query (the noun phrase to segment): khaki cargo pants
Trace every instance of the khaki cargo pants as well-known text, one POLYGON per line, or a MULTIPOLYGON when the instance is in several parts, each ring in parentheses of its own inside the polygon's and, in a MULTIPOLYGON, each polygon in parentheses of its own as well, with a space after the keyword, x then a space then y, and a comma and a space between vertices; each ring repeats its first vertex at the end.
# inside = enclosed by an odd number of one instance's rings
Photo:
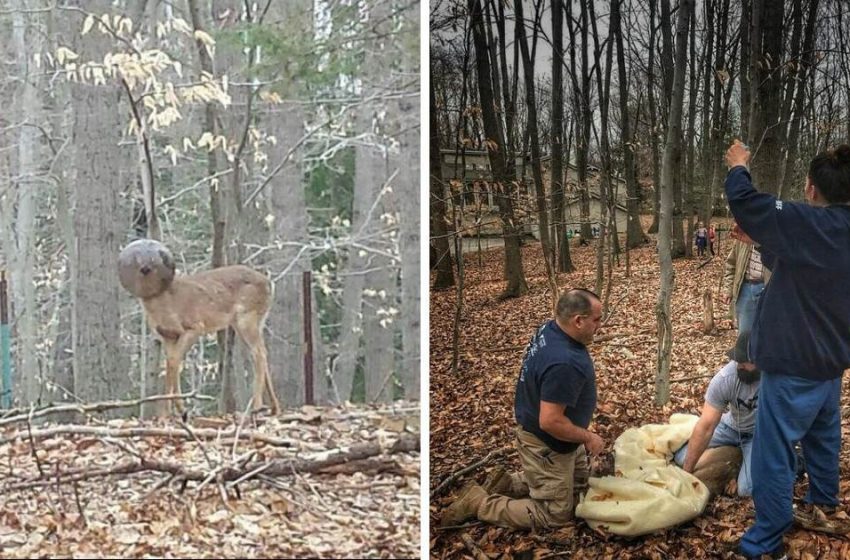
POLYGON ((589 470, 585 448, 581 446, 572 453, 556 453, 534 435, 519 426, 516 431, 516 444, 523 466, 523 472, 512 474, 512 486, 509 492, 510 496, 489 495, 480 506, 476 515, 480 520, 503 527, 521 529, 539 529, 560 527, 566 524, 573 518, 577 494, 586 490, 589 470))

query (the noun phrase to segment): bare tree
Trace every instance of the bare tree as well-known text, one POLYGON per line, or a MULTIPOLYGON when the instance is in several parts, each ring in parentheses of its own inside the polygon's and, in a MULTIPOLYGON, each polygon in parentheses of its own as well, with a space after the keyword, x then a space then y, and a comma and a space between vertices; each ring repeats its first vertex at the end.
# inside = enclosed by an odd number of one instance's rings
POLYGON ((685 76, 687 60, 688 28, 694 5, 693 0, 681 0, 677 16, 676 33, 676 48, 671 103, 661 177, 661 207, 658 240, 658 251, 661 273, 661 281, 656 308, 658 340, 658 358, 655 384, 656 392, 655 405, 662 406, 669 401, 669 378, 673 339, 671 308, 672 293, 674 285, 674 272, 672 266, 671 241, 670 236, 672 232, 670 221, 673 216, 673 189, 675 153, 679 149, 683 108, 685 76))

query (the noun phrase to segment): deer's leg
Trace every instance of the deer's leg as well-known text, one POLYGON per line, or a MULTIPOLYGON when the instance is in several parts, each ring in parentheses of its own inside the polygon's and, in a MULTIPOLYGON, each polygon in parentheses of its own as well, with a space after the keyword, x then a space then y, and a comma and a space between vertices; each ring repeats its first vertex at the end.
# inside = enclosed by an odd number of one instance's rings
POLYGON ((260 318, 253 314, 247 314, 237 318, 235 329, 246 345, 250 348, 255 375, 253 387, 253 407, 256 411, 262 407, 264 389, 268 391, 272 408, 272 413, 276 415, 280 413, 280 406, 272 385, 269 374, 266 348, 260 327, 261 323, 260 318))
MULTIPOLYGON (((170 395, 179 394, 180 390, 180 385, 179 381, 183 358, 188 350, 197 340, 199 335, 191 331, 184 331, 178 338, 164 339, 164 345, 166 356, 166 379, 165 381, 166 393, 170 395)), ((183 404, 181 400, 177 399, 169 402, 166 409, 170 412, 174 406, 178 411, 183 411, 183 404)))

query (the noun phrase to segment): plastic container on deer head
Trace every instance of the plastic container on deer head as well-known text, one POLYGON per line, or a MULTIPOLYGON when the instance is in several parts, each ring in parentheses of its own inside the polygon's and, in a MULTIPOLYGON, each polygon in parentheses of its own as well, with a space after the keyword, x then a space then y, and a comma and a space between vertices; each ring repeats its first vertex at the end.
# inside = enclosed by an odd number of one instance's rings
POLYGON ((172 254, 162 243, 151 239, 141 239, 132 242, 121 251, 118 260, 119 279, 122 286, 133 295, 142 299, 153 297, 165 291, 172 282, 175 275, 175 264, 172 254))

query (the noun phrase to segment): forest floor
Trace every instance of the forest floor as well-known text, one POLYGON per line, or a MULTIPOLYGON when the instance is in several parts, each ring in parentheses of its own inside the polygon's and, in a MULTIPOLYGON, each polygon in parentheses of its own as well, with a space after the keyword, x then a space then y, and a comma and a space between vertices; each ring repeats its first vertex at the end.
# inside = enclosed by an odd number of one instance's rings
POLYGON ((185 424, 175 417, 152 421, 118 420, 80 424, 0 425, 0 558, 73 557, 259 558, 282 557, 359 557, 382 558, 417 557, 420 553, 420 471, 418 403, 397 403, 393 406, 303 407, 276 417, 249 417, 245 422, 234 417, 192 418, 185 424), (154 430, 166 431, 172 435, 157 435, 154 430))
MULTIPOLYGON (((497 528, 474 520, 458 528, 439 529, 440 515, 464 484, 473 479, 481 483, 498 463, 517 471, 521 465, 513 446, 515 384, 525 346, 536 327, 550 318, 551 305, 539 243, 527 243, 521 251, 529 292, 518 299, 499 300, 503 287, 503 249, 491 249, 481 254, 467 253, 457 373, 451 372, 456 289, 430 293, 430 487, 432 491, 452 474, 487 457, 492 452, 503 449, 505 453, 458 478, 430 499, 430 547, 432 559, 473 557, 477 549, 491 559, 517 557, 538 559, 564 557, 579 559, 678 558, 735 558, 726 546, 740 537, 753 520, 752 500, 724 494, 711 500, 702 516, 683 525, 644 537, 625 538, 593 530, 580 519, 557 531, 534 533, 497 528)), ((725 307, 717 297, 729 243, 724 236, 718 256, 707 262, 695 257, 674 260, 675 286, 672 302, 674 336, 671 379, 691 379, 672 383, 670 404, 660 408, 653 405, 657 347, 655 305, 661 276, 655 253, 655 241, 631 252, 631 276, 626 278, 624 261, 614 271, 610 299, 613 311, 589 348, 596 367, 599 400, 592 428, 606 440, 607 450, 593 466, 597 474, 610 474, 613 468, 612 443, 628 428, 654 423, 666 423, 673 412, 699 414, 709 378, 729 360, 724 353, 734 345, 736 334, 725 307), (714 293, 715 330, 709 334, 702 333, 703 293, 709 287, 714 293)), ((850 558, 850 540, 794 529, 784 538, 791 558, 850 558)), ((570 247, 576 272, 558 275, 558 286, 595 288, 595 247, 570 247)), ((850 505, 850 455, 845 444, 841 452, 840 498, 844 506, 850 505)), ((848 391, 845 384, 842 396, 842 435, 847 442, 848 391)), ((801 497, 805 483, 799 483, 795 492, 801 497)))

